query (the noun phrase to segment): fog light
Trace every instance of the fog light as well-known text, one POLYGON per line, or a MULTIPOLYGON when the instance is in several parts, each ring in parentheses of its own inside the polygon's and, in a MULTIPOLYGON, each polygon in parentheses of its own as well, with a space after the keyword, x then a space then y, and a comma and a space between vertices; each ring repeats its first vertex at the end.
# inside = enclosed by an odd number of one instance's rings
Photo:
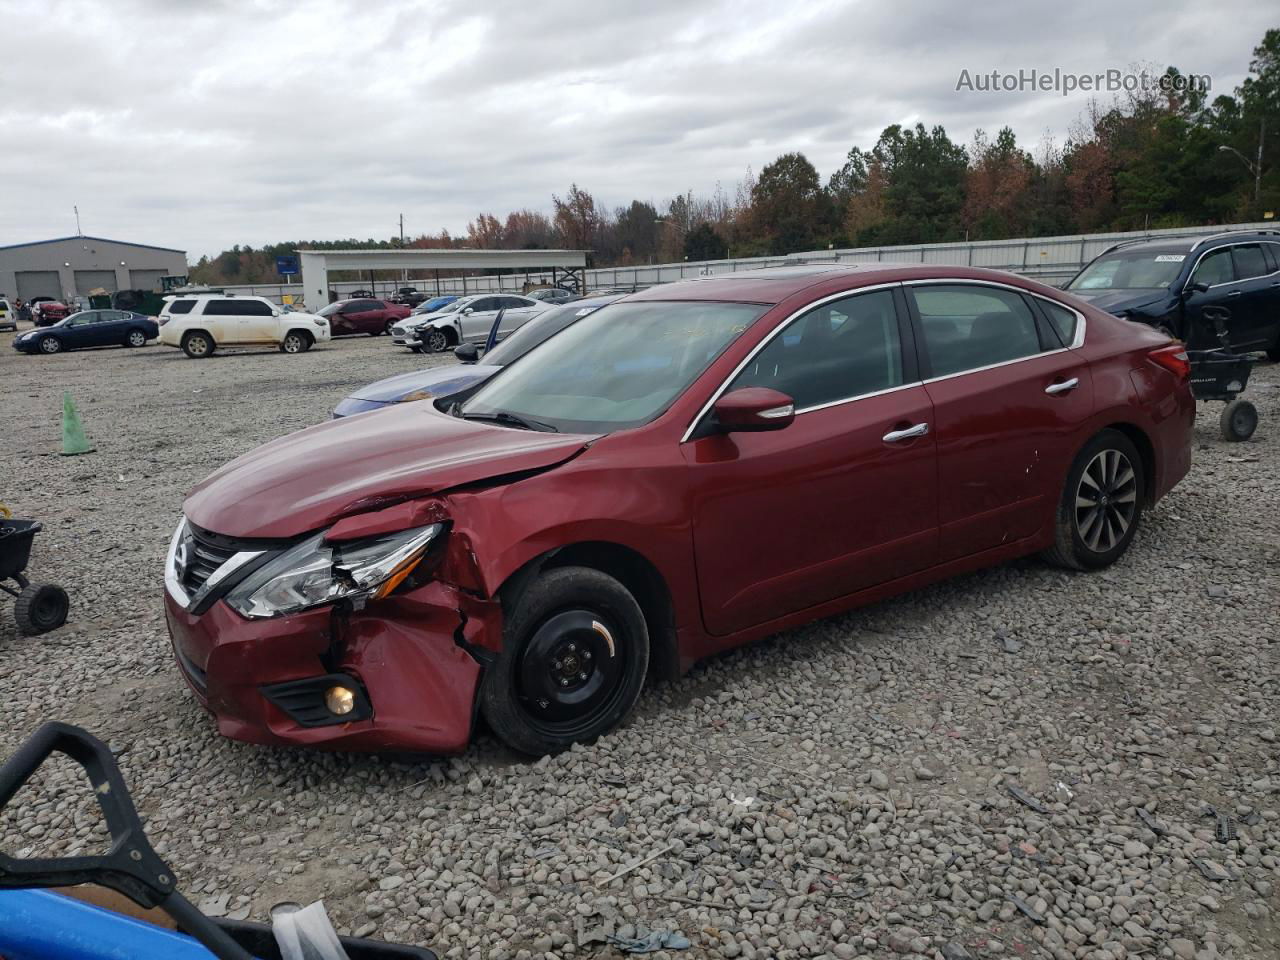
POLYGON ((326 707, 332 714, 341 716, 350 713, 355 707, 355 692, 343 686, 335 686, 328 689, 324 696, 326 707))

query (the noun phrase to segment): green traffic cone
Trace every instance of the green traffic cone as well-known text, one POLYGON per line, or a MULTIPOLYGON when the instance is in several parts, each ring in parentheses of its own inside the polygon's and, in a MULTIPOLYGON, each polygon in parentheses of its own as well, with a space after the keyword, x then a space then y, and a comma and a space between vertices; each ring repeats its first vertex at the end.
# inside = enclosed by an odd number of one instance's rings
POLYGON ((62 429, 63 433, 63 446, 62 455, 67 456, 77 455, 91 452, 97 449, 88 442, 76 408, 69 392, 64 392, 62 429))

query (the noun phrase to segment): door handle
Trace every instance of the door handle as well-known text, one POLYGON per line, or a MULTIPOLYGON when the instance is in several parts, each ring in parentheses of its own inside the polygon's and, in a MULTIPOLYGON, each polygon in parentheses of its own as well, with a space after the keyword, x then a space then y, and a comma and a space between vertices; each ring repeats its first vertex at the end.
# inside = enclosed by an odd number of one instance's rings
POLYGON ((1240 297, 1242 295, 1242 291, 1236 291, 1228 293, 1226 297, 1228 299, 1232 299, 1240 297))
POLYGON ((882 440, 888 443, 895 442, 927 435, 929 431, 929 427, 928 423, 920 423, 904 429, 891 431, 883 436, 882 440))
POLYGON ((1075 389, 1079 386, 1079 382, 1078 378, 1072 378, 1068 380, 1051 384, 1045 388, 1045 393, 1051 395, 1057 395, 1066 393, 1075 389))

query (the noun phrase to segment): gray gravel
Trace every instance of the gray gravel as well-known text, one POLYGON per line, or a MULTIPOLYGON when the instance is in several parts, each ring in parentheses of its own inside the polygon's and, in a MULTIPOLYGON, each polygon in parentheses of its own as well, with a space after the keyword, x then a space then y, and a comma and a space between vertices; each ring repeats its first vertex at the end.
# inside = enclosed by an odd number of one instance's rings
MULTIPOLYGON (((172 666, 160 605, 162 557, 185 491, 222 462, 262 441, 322 419, 349 387, 429 362, 374 339, 342 340, 298 358, 264 352, 190 361, 168 348, 93 351, 48 358, 18 356, 0 339, 5 431, 0 501, 46 522, 30 570, 71 590, 73 622, 45 638, 16 637, 9 610, 0 608, 0 747, 6 752, 46 718, 84 724, 114 745, 154 841, 190 897, 215 912, 264 919, 273 902, 323 898, 341 931, 433 946, 445 957, 619 956, 604 940, 680 931, 693 946, 665 957, 835 957, 1274 958, 1280 948, 1280 704, 1276 604, 1280 594, 1280 368, 1259 368, 1252 393, 1263 415, 1255 442, 1231 446, 1217 439, 1217 405, 1203 407, 1194 474, 1149 516, 1128 558, 1103 575, 1069 575, 1028 559, 778 636, 699 667, 683 680, 648 691, 628 727, 595 745, 530 764, 483 735, 464 757, 434 761, 269 750, 219 739, 172 666), (57 457, 61 389, 73 391, 97 454, 57 457), (1219 843, 1210 809, 1231 818, 1236 838, 1219 843)), ((102 842, 91 805, 61 767, 21 811, 0 822, 4 849, 66 853, 102 842)))

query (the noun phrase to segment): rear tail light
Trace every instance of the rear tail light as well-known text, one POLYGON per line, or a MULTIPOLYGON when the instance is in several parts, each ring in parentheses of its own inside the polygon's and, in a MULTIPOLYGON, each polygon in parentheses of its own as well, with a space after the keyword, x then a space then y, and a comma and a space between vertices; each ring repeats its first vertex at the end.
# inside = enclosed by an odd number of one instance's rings
POLYGON ((157 325, 162 326, 168 322, 170 318, 168 315, 162 314, 157 317, 157 325))
POLYGON ((1152 351, 1148 354, 1148 359, 1172 373, 1181 380, 1188 379, 1190 372, 1190 362, 1184 344, 1175 344, 1152 351))

